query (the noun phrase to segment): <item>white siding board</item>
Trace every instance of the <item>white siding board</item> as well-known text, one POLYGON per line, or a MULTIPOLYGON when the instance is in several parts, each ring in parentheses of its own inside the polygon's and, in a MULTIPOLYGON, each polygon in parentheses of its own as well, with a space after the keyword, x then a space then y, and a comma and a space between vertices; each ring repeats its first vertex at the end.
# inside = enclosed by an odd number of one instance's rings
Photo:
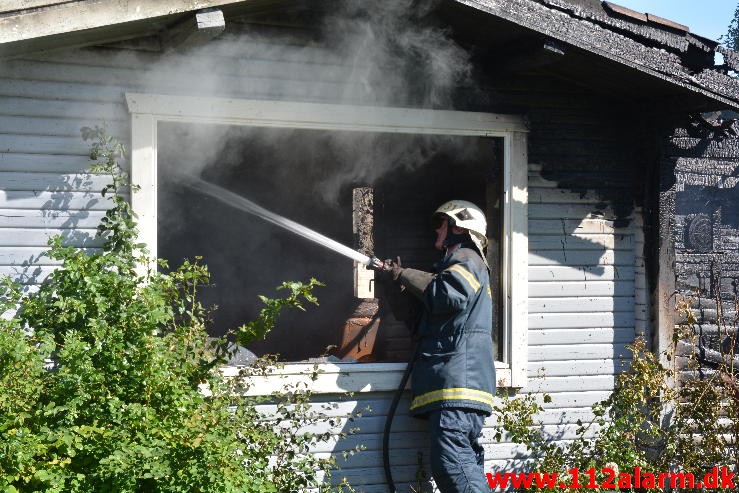
POLYGON ((608 249, 604 251, 580 249, 580 244, 573 249, 559 250, 530 250, 528 260, 530 265, 546 266, 551 265, 586 266, 616 265, 621 266, 633 266, 634 262, 634 256, 629 252, 618 252, 608 249))
POLYGON ((633 311, 628 311, 624 312, 562 313, 540 313, 530 314, 528 318, 529 322, 529 330, 551 328, 596 328, 619 327, 633 327, 633 322, 634 318, 633 311))
POLYGON ((0 97, 0 112, 5 115, 11 115, 41 117, 76 118, 99 123, 103 121, 126 121, 128 116, 123 98, 117 102, 103 103, 80 101, 69 101, 47 100, 13 97, 0 97))
POLYGON ((62 233, 70 229, 78 229, 83 230, 96 228, 105 213, 101 210, 52 210, 30 209, 0 209, 0 228, 25 230, 31 237, 37 233, 30 231, 37 228, 49 230, 47 232, 57 231, 62 233))
POLYGON ((538 298, 592 296, 629 296, 633 291, 633 282, 629 281, 614 280, 595 281, 583 282, 579 280, 571 281, 545 281, 535 281, 529 282, 529 300, 538 298))
POLYGON ((576 202, 572 203, 534 203, 529 206, 529 219, 581 219, 585 218, 594 219, 608 219, 613 220, 615 216, 613 209, 609 207, 598 207, 597 204, 584 204, 576 202))
POLYGON ((65 191, 57 192, 13 191, 6 191, 0 190, 0 209, 25 209, 48 210, 68 210, 72 209, 99 210, 108 210, 112 205, 112 201, 108 198, 93 193, 65 191))
POLYGON ((537 393, 545 392, 551 394, 565 392, 571 392, 574 387, 581 391, 609 391, 613 389, 615 380, 615 375, 596 375, 598 376, 552 377, 547 377, 539 379, 535 379, 527 384, 526 391, 537 393))
POLYGON ((38 172, 34 173, 16 172, 0 172, 0 189, 8 191, 12 190, 17 191, 32 191, 36 190, 51 191, 72 191, 83 190, 86 192, 98 193, 107 185, 111 182, 111 177, 104 175, 98 175, 86 173, 82 174, 44 173, 38 172))
POLYGON ((534 281, 581 281, 585 282, 594 281, 609 281, 624 280, 633 281, 635 277, 635 272, 633 266, 624 266, 620 267, 608 266, 582 266, 578 267, 564 266, 529 266, 529 280, 534 281))
MULTIPOLYGON (((107 86, 123 88, 140 86, 143 78, 143 74, 146 69, 144 65, 138 65, 132 61, 130 66, 122 67, 109 67, 97 66, 91 63, 85 65, 61 61, 23 60, 14 60, 13 62, 5 65, 2 72, 2 78, 38 81, 48 81, 66 83, 80 83, 103 88, 107 86)), ((78 50, 79 59, 83 60, 89 58, 89 54, 78 50)), ((84 93, 70 96, 86 100, 84 93)))
MULTIPOLYGON (((624 369, 620 361, 611 359, 594 359, 590 360, 580 357, 575 361, 571 360, 557 361, 550 360, 533 362, 529 363, 529 375, 531 379, 542 375, 546 377, 571 376, 602 375, 618 374, 624 369)), ((624 361, 629 361, 628 357, 625 357, 624 361)))
POLYGON ((593 344, 622 343, 631 343, 634 339, 634 327, 628 327, 626 328, 599 328, 555 329, 531 330, 529 334, 530 345, 534 346, 543 345, 568 344, 578 344, 582 343, 593 344))
POLYGON ((624 343, 618 343, 616 344, 581 344, 559 345, 551 345, 529 346, 529 360, 532 362, 542 362, 556 360, 564 360, 571 361, 574 366, 577 359, 617 359, 621 356, 630 354, 624 343))
POLYGON ((6 275, 23 285, 35 285, 40 283, 56 268, 51 266, 20 266, 0 265, 0 276, 6 275))
POLYGON ((533 298, 528 300, 529 314, 558 313, 601 312, 608 312, 615 311, 622 312, 633 311, 635 304, 633 296, 605 297, 591 297, 583 296, 581 297, 565 297, 533 298))
POLYGON ((85 155, 61 155, 22 153, 16 153, 2 152, 0 155, 0 170, 6 171, 43 172, 73 173, 85 171, 89 169, 90 163, 89 154, 85 155))
POLYGON ((548 405, 549 409, 566 408, 590 408, 595 404, 608 398, 612 390, 607 391, 579 391, 555 393, 550 395, 551 401, 548 405))
POLYGON ((634 248, 633 238, 631 235, 591 234, 574 233, 565 235, 540 235, 534 236, 529 239, 529 246, 532 251, 543 250, 560 250, 574 248, 581 250, 594 250, 598 251, 611 250, 632 252, 634 248))
MULTIPOLYGON (((48 136, 73 137, 80 140, 80 129, 85 126, 91 126, 91 119, 82 120, 80 119, 65 119, 38 117, 18 116, 12 116, 2 115, 0 110, 0 134, 48 136)), ((110 135, 123 136, 127 135, 128 131, 128 125, 123 122, 117 122, 115 123, 107 123, 106 126, 110 135)))
POLYGON ((0 245, 4 245, 0 249, 11 247, 23 247, 40 246, 46 247, 49 238, 53 236, 61 235, 67 245, 86 247, 102 247, 104 240, 95 237, 97 231, 93 228, 87 229, 78 228, 65 230, 61 231, 56 229, 8 228, 0 228, 0 245))
POLYGON ((84 155, 89 153, 89 149, 80 137, 37 136, 29 135, 22 135, 0 134, 0 148, 7 152, 58 154, 84 155))
POLYGON ((556 220, 542 219, 529 219, 529 226, 539 234, 565 235, 573 233, 608 234, 615 234, 615 229, 612 221, 600 219, 589 219, 560 219, 556 220))
MULTIPOLYGON (((9 266, 55 266, 60 265, 60 260, 52 259, 45 255, 49 248, 48 246, 0 246, 0 265, 9 266)), ((77 241, 68 241, 68 243, 77 244, 77 241)), ((84 244, 84 241, 79 242, 84 244)))
MULTIPOLYGON (((120 84, 112 83, 108 85, 103 85, 86 82, 70 82, 64 81, 2 78, 0 82, 0 96, 30 98, 44 100, 62 100, 66 101, 107 103, 120 101, 122 88, 120 84)), ((43 73, 43 77, 48 78, 50 74, 43 73)))

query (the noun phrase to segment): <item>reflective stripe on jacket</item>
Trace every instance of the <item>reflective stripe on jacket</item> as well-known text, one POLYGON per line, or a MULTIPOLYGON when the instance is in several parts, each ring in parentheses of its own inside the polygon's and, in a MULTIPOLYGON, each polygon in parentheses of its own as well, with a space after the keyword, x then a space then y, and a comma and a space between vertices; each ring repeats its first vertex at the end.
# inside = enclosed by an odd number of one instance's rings
POLYGON ((495 374, 492 335, 492 296, 487 268, 478 253, 471 248, 457 247, 448 252, 438 265, 437 272, 423 293, 424 312, 414 332, 419 344, 418 355, 412 374, 412 400, 409 413, 419 416, 440 408, 449 407, 474 409, 490 414, 495 390, 495 374))

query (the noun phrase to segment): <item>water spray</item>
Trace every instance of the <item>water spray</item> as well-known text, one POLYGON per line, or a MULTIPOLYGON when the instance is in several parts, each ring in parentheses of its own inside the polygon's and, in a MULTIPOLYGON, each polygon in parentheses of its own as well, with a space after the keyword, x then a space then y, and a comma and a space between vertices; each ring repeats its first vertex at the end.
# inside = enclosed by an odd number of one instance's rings
MULTIPOLYGON (((291 220, 272 212, 244 197, 193 175, 184 173, 179 176, 185 185, 197 191, 203 192, 216 199, 234 207, 255 215, 271 223, 367 266, 367 268, 382 271, 391 270, 392 265, 375 257, 369 257, 315 231, 291 220)), ((383 466, 388 487, 390 493, 397 493, 390 466, 389 447, 389 439, 394 415, 401 397, 411 373, 413 365, 418 353, 417 348, 415 354, 404 373, 399 387, 393 398, 385 423, 382 445, 383 451, 383 466)))
POLYGON ((373 270, 389 270, 390 266, 376 257, 370 257, 296 222, 272 212, 240 195, 190 174, 182 173, 178 176, 185 185, 197 191, 203 192, 216 199, 229 205, 257 216, 264 220, 360 263, 373 270))

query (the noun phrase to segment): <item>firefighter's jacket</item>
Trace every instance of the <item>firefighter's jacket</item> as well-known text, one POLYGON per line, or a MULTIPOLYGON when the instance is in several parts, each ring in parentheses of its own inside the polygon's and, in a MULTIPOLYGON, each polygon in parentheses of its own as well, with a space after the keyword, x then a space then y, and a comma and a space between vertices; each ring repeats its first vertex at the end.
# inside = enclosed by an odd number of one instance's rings
MULTIPOLYGON (((457 246, 450 249, 436 267, 437 271, 421 295, 424 308, 414 334, 418 344, 417 357, 412 374, 412 400, 410 408, 411 415, 422 416, 431 411, 446 407, 474 409, 489 415, 492 411, 493 396, 495 392, 495 373, 492 334, 492 296, 487 267, 475 249, 457 246)), ((404 272, 399 279, 403 283, 404 272)))

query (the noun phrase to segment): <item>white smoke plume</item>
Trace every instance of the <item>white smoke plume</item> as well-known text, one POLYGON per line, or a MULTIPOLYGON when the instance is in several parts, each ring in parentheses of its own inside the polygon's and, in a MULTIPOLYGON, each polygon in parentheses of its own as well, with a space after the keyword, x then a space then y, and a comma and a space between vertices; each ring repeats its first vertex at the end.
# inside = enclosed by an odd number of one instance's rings
MULTIPOLYGON (((193 74, 197 74, 195 85, 199 94, 361 105, 452 109, 455 88, 471 83, 470 55, 454 41, 448 29, 439 26, 433 14, 436 1, 391 0, 330 2, 330 11, 321 14, 320 27, 309 33, 292 33, 270 29, 253 29, 248 25, 238 33, 229 33, 194 52, 167 57, 144 81, 145 86, 167 87, 170 92, 192 92, 193 74)), ((373 184, 389 171, 420 167, 441 147, 452 143, 440 138, 387 139, 383 134, 327 132, 320 142, 329 147, 339 166, 330 166, 331 172, 314 185, 316 194, 327 204, 334 204, 347 186, 373 184)), ((236 143, 249 141, 255 134, 255 129, 245 128, 195 125, 181 127, 177 136, 180 155, 171 159, 180 170, 201 174, 207 166, 248 166, 248 149, 236 143)), ((321 166, 326 163, 311 162, 310 144, 289 138, 288 133, 256 130, 263 145, 272 145, 274 165, 289 168, 288 162, 300 157, 303 166, 321 166)))

